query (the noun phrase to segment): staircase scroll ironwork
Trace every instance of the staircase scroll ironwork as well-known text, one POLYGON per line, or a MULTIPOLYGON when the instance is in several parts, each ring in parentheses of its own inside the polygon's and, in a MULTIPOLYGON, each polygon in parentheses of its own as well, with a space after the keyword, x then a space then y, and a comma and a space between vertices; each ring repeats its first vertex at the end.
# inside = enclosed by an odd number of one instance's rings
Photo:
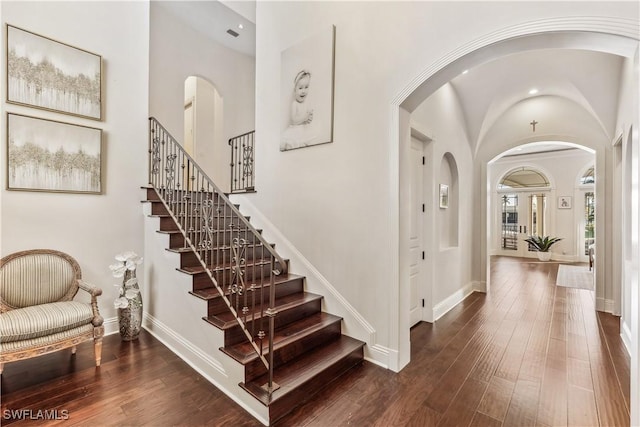
POLYGON ((228 143, 231 147, 231 192, 251 192, 255 191, 254 157, 255 137, 255 131, 253 131, 231 138, 228 143))
POLYGON ((278 387, 273 381, 273 340, 275 320, 277 313, 275 305, 275 277, 287 272, 287 264, 283 259, 231 202, 184 149, 156 119, 151 116, 149 138, 149 183, 154 189, 184 237, 185 247, 194 253, 264 365, 268 372, 268 381, 264 387, 270 394, 278 387))

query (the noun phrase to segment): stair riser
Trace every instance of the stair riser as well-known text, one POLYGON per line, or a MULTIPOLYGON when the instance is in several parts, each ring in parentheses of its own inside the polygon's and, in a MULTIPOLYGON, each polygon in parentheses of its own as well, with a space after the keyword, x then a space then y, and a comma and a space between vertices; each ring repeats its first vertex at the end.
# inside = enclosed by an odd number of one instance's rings
MULTIPOLYGON (((217 232, 214 235, 213 242, 213 246, 228 246, 229 242, 236 238, 240 238, 246 240, 248 244, 260 243, 260 239, 256 236, 249 232, 241 231, 243 232, 221 233, 218 238, 217 232)), ((170 248, 174 249, 183 248, 185 247, 185 240, 181 233, 170 234, 170 248)), ((201 239, 202 233, 189 233, 189 236, 195 246, 199 245, 201 239)))
MULTIPOLYGON (((169 212, 162 202, 158 201, 152 201, 152 215, 169 215, 169 212)), ((180 215, 182 212, 186 212, 195 214, 199 213, 198 205, 192 204, 180 204, 176 210, 180 215)), ((225 205, 223 210, 220 212, 224 212, 228 216, 232 215, 233 213, 232 209, 228 206, 225 205)))
MULTIPOLYGON (((208 226, 213 230, 220 230, 227 231, 227 233, 237 233, 239 229, 243 231, 247 229, 246 224, 236 217, 221 217, 219 218, 215 218, 208 226)), ((182 225, 183 229, 189 231, 193 230, 198 231, 202 230, 205 221, 198 217, 188 218, 184 221, 180 218, 178 218, 179 223, 182 225)), ((171 217, 160 217, 160 231, 175 231, 179 230, 178 226, 171 217)))
MULTIPOLYGON (((279 312, 275 317, 275 328, 278 328, 316 313, 320 312, 321 308, 321 300, 317 299, 284 311, 279 312)), ((225 330, 225 346, 232 345, 241 342, 246 338, 240 326, 236 326, 225 330)), ((253 323, 249 319, 246 324, 249 331, 251 330, 253 323)), ((268 319, 265 317, 264 324, 265 329, 268 329, 268 319)), ((258 330, 260 321, 258 318, 256 325, 256 330, 258 330)), ((268 334, 268 330, 264 331, 268 334)))
MULTIPOLYGON (((302 292, 304 287, 302 278, 298 278, 284 283, 276 284, 276 298, 280 298, 284 296, 302 292)), ((228 309, 222 298, 214 298, 208 301, 208 315, 211 316, 226 312, 228 309)), ((269 288, 268 284, 264 289, 263 297, 266 302, 269 298, 269 288)), ((259 304, 261 300, 257 295, 256 298, 257 304, 259 304)), ((225 340, 225 345, 230 345, 230 343, 225 340)))
MULTIPOLYGON (((205 198, 213 198, 214 202, 218 200, 219 196, 217 193, 215 194, 211 192, 200 192, 177 190, 170 192, 162 190, 159 190, 165 200, 168 201, 171 199, 175 198, 175 200, 183 200, 186 194, 194 200, 201 200, 205 198), (169 197, 170 194, 173 194, 173 197, 169 197)), ((147 201, 160 201, 160 199, 153 188, 147 188, 147 201)))
MULTIPOLYGON (((270 269, 268 265, 265 266, 251 267, 247 269, 247 274, 245 278, 246 281, 250 281, 255 277, 260 278, 261 276, 265 282, 269 280, 270 269)), ((213 286, 209 276, 203 272, 192 275, 193 279, 193 290, 205 289, 213 286)), ((226 269, 225 272, 215 272, 214 277, 221 286, 231 284, 231 273, 230 269, 226 269)))
MULTIPOLYGON (((276 368, 285 364, 306 352, 311 350, 316 347, 338 338, 341 334, 341 327, 340 322, 335 322, 317 331, 313 334, 305 337, 275 351, 274 354, 274 367, 276 368)), ((256 359, 245 365, 245 382, 249 382, 263 375, 267 372, 265 367, 260 359, 256 359)))
POLYGON ((330 369, 325 370, 293 392, 274 402, 269 407, 269 412, 270 424, 274 423, 288 413, 294 408, 299 406, 309 400, 328 385, 328 381, 337 378, 350 369, 362 363, 363 357, 363 349, 359 348, 340 360, 339 362, 332 365, 330 369))
MULTIPOLYGON (((232 262, 234 256, 232 248, 218 249, 212 248, 214 249, 201 253, 201 255, 211 268, 214 268, 219 265, 226 265, 232 262)), ((267 259, 272 255, 269 251, 261 246, 249 248, 245 251, 243 257, 246 261, 263 260, 267 259)), ((181 268, 201 266, 201 264, 196 255, 191 251, 187 252, 181 252, 181 268)))

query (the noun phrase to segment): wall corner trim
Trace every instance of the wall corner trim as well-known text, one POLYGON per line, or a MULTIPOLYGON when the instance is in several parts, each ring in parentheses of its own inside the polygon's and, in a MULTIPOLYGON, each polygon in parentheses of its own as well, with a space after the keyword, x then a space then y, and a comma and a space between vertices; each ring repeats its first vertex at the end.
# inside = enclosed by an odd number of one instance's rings
POLYGON ((621 318, 620 322, 621 338, 628 356, 631 357, 631 352, 632 342, 631 331, 627 323, 623 322, 621 318))
POLYGON ((476 288, 477 284, 482 282, 473 281, 467 284, 460 289, 456 291, 434 306, 433 310, 434 316, 434 321, 436 321, 462 301, 472 293, 477 291, 476 288))

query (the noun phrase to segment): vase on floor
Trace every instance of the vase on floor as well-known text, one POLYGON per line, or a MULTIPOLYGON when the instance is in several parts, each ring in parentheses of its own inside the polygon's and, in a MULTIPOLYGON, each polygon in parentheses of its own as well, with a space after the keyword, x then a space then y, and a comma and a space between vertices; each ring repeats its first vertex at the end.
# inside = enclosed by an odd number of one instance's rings
POLYGON ((118 315, 119 331, 123 341, 129 341, 137 339, 140 333, 142 322, 143 304, 137 281, 135 274, 135 270, 127 270, 124 275, 122 289, 124 290, 123 295, 128 302, 128 306, 118 308, 118 315))

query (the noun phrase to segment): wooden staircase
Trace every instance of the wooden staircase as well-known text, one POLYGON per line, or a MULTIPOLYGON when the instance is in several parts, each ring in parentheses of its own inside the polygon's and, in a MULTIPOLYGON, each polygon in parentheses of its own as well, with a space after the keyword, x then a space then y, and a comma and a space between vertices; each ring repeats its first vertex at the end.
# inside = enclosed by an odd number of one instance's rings
MULTIPOLYGON (((304 291, 304 277, 289 273, 276 276, 275 285, 277 315, 275 319, 275 330, 273 338, 274 381, 278 387, 270 396, 264 386, 267 382, 267 371, 265 367, 194 252, 185 246, 185 240, 178 226, 153 188, 146 188, 147 202, 152 203, 151 216, 160 217, 160 228, 157 232, 169 235, 169 246, 166 250, 180 254, 180 273, 191 276, 192 288, 190 294, 207 302, 207 312, 203 314, 203 320, 224 332, 224 346, 219 350, 244 367, 244 380, 238 385, 268 408, 270 423, 274 422, 308 400, 347 370, 362 362, 364 343, 341 334, 341 318, 321 311, 322 296, 304 291)), ((247 268, 247 280, 253 275, 268 274, 268 269, 260 262, 267 252, 260 242, 249 240, 245 263, 251 268, 247 268)), ((232 266, 221 263, 215 266, 213 274, 216 279, 228 278, 232 273, 232 266)), ((217 258, 228 260, 231 249, 221 244, 213 249, 214 253, 227 254, 217 258)), ((251 322, 260 322, 260 313, 256 311, 250 322, 246 325, 251 328, 251 322)), ((263 352, 268 353, 267 340, 263 340, 263 352)), ((221 221, 219 227, 225 226, 225 221, 221 221)), ((268 299, 268 291, 263 298, 268 299)))

